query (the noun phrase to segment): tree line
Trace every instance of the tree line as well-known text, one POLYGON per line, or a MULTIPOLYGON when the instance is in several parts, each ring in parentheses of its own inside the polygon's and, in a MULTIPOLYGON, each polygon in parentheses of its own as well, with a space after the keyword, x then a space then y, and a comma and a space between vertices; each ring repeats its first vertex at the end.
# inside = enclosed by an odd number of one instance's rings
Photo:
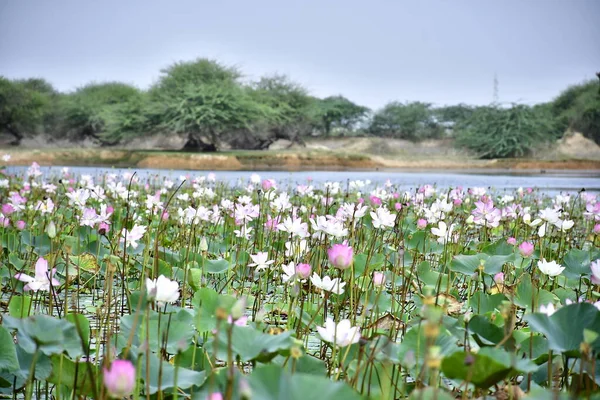
POLYGON ((569 87, 550 102, 531 106, 522 104, 475 106, 464 104, 437 107, 425 102, 390 102, 379 110, 371 110, 340 95, 320 98, 311 95, 305 87, 282 75, 266 76, 252 82, 245 81, 240 70, 209 59, 176 63, 162 70, 159 79, 147 91, 121 82, 90 83, 70 93, 59 92, 46 80, 38 78, 15 80, 0 77, 0 132, 12 138, 11 143, 17 146, 25 137, 38 135, 76 141, 92 140, 101 146, 120 145, 135 137, 180 134, 186 136, 185 150, 214 151, 226 148, 243 149, 264 149, 279 138, 301 143, 305 137, 370 136, 417 140, 454 137, 456 144, 471 150, 484 158, 515 157, 526 155, 539 145, 560 138, 569 127, 600 143, 600 86, 597 81, 589 81, 569 87))

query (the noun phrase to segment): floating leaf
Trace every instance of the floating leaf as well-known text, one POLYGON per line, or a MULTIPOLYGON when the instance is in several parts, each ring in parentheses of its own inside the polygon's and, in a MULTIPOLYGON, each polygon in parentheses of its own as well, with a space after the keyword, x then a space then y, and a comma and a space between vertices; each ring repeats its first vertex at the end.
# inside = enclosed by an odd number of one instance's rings
POLYGON ((30 310, 31 310, 32 298, 29 296, 18 296, 14 295, 11 299, 8 306, 9 310, 9 314, 13 317, 18 318, 23 318, 29 316, 30 310))
MULTIPOLYGON (((600 311, 592 305, 588 303, 576 303, 567 306, 563 306, 550 316, 544 314, 538 313, 526 315, 525 319, 529 322, 530 326, 533 331, 542 333, 547 337, 549 349, 560 352, 564 352, 579 351, 581 343, 584 341, 584 331, 587 329, 593 332, 600 333, 600 311)), ((600 349, 599 341, 594 341, 595 349, 600 349)))
POLYGON ((447 378, 454 379, 468 380, 476 386, 485 389, 505 379, 521 373, 527 373, 536 371, 538 367, 532 361, 525 359, 518 359, 515 355, 500 349, 489 347, 479 349, 479 353, 467 353, 463 351, 456 352, 448 357, 445 357, 442 362, 442 371, 447 378))
POLYGON ((72 389, 76 389, 77 393, 90 396, 95 395, 97 396, 100 391, 100 381, 98 375, 97 367, 93 364, 88 362, 76 362, 62 355, 54 355, 51 357, 52 369, 52 374, 47 378, 48 382, 59 385, 64 385, 72 389))
POLYGON ((83 348, 74 323, 44 315, 38 315, 22 319, 12 317, 8 315, 3 315, 3 325, 8 328, 17 330, 17 339, 19 344, 26 351, 33 354, 37 349, 47 355, 60 354, 66 351, 71 357, 76 357, 84 355, 83 348))
POLYGON ((168 389, 172 389, 176 387, 183 389, 187 389, 193 386, 199 386, 203 384, 206 379, 206 375, 204 371, 199 372, 180 367, 176 368, 168 362, 160 360, 154 353, 147 353, 142 356, 141 365, 144 370, 141 375, 143 379, 148 378, 144 385, 149 389, 148 393, 153 394, 159 391, 170 392, 168 389))
POLYGON ((563 265, 565 268, 562 273, 564 275, 569 278, 575 279, 579 279, 583 275, 591 275, 590 263, 591 265, 590 253, 589 251, 573 248, 566 253, 563 260, 563 265))
POLYGON ((207 345, 207 349, 212 349, 214 340, 218 340, 217 358, 226 359, 229 345, 234 355, 238 356, 243 362, 258 359, 265 362, 276 356, 279 351, 289 350, 295 342, 291 336, 293 332, 287 331, 276 335, 272 335, 260 332, 251 327, 243 327, 227 324, 223 324, 217 335, 216 339, 211 339, 207 345), (232 329, 230 342, 227 330, 232 329))
POLYGON ((294 400, 317 399, 340 400, 357 400, 361 398, 354 390, 344 383, 340 382, 334 382, 325 377, 308 374, 296 373, 292 375, 283 370, 278 365, 269 365, 256 368, 248 378, 248 382, 251 388, 252 394, 252 398, 264 400, 280 400, 285 399, 294 400))
POLYGON ((15 344, 12 336, 8 330, 4 327, 0 325, 0 372, 11 372, 16 371, 19 367, 16 350, 15 344))

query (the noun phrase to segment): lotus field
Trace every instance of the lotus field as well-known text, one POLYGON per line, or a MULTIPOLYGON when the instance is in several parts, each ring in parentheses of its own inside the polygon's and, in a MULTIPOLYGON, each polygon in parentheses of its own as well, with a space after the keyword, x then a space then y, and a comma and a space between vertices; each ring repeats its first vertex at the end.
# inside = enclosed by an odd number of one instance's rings
POLYGON ((0 392, 9 398, 42 399, 106 398, 185 399, 384 399, 525 398, 592 397, 600 395, 600 196, 583 191, 550 196, 534 188, 497 192, 492 188, 437 188, 433 183, 402 193, 390 182, 279 182, 249 172, 246 181, 234 185, 219 181, 218 176, 192 174, 171 180, 159 175, 141 179, 136 173, 73 176, 66 167, 59 176, 46 176, 35 163, 24 174, 0 175, 1 300, 0 353, 0 392))

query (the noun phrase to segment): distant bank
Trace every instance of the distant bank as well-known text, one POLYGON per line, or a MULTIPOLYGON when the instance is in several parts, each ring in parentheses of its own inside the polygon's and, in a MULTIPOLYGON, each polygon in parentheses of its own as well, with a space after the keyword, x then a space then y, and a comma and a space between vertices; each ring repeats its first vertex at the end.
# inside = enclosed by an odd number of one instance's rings
POLYGON ((34 162, 48 166, 89 166, 205 170, 280 170, 299 171, 322 170, 458 170, 462 171, 477 170, 507 170, 549 172, 555 170, 583 170, 600 171, 600 160, 588 159, 537 159, 533 158, 521 159, 483 160, 457 156, 436 157, 426 154, 406 156, 387 154, 376 155, 313 150, 307 149, 231 152, 219 153, 199 153, 102 149, 15 149, 1 150, 11 154, 10 165, 28 165, 34 162))

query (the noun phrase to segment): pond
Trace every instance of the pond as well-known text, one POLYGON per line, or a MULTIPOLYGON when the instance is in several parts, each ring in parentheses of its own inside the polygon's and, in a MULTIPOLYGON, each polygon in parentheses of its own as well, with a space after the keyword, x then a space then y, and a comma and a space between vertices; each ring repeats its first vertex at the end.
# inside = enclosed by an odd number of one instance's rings
POLYGON ((0 319, 0 395, 21 398, 105 398, 108 391, 115 397, 169 398, 174 392, 182 399, 243 398, 238 392, 251 392, 253 399, 288 398, 267 388, 277 385, 306 398, 356 399, 439 398, 502 396, 517 390, 549 399, 556 390, 579 397, 594 383, 600 385, 597 366, 600 349, 600 172, 516 174, 501 170, 481 173, 450 172, 350 171, 345 172, 193 171, 63 167, 32 168, 14 166, 0 173, 0 319), (114 392, 116 378, 128 380, 127 390, 114 392))
MULTIPOLYGON (((370 180, 374 183, 383 184, 389 179, 392 184, 402 190, 410 190, 426 184, 435 184, 438 188, 463 187, 484 187, 500 191, 511 191, 519 188, 534 187, 549 194, 555 194, 561 192, 576 192, 582 189, 592 192, 600 192, 600 171, 554 171, 546 173, 532 172, 513 172, 500 170, 469 172, 444 172, 420 171, 416 172, 380 171, 266 171, 204 171, 120 168, 82 167, 68 167, 74 175, 87 175, 101 176, 107 173, 119 174, 136 172, 139 177, 145 179, 168 179, 175 180, 182 176, 191 177, 205 176, 213 172, 218 180, 233 185, 247 180, 254 172, 264 179, 275 179, 284 190, 288 186, 310 182, 314 184, 321 184, 327 181, 346 182, 353 180, 370 180)), ((41 167, 45 176, 58 176, 62 174, 63 166, 41 167)), ((28 167, 8 167, 7 171, 12 174, 24 174, 28 167)))

